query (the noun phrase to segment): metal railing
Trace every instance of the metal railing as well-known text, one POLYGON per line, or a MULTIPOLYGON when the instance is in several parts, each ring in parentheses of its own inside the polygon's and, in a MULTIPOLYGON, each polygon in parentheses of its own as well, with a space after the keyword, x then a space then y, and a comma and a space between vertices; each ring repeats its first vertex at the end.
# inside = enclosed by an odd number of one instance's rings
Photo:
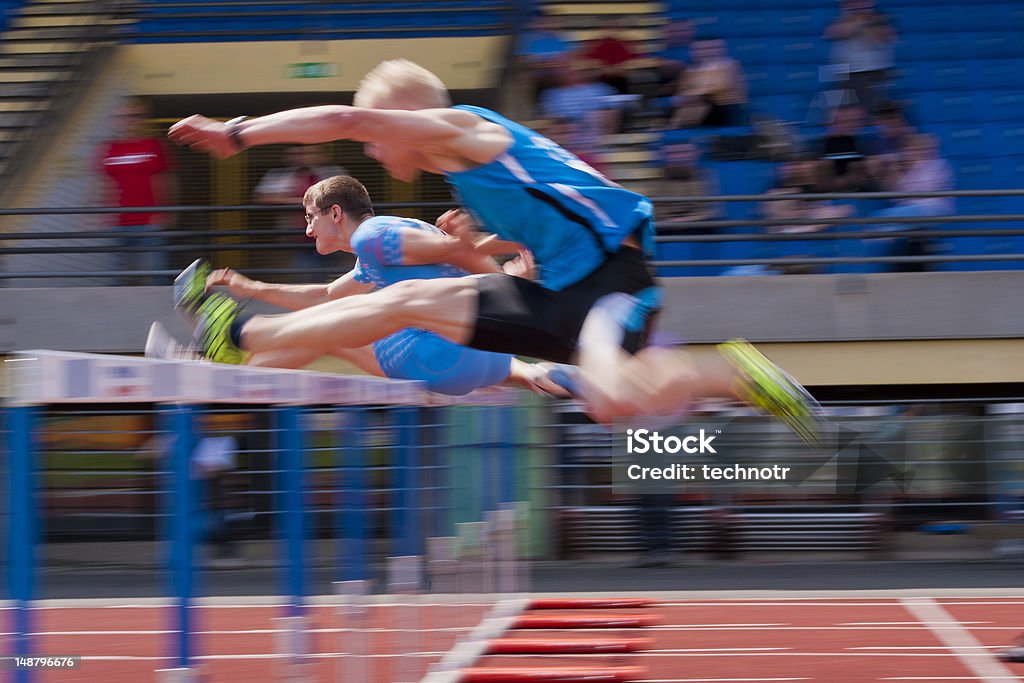
MULTIPOLYGON (((187 262, 201 255, 213 255, 218 264, 242 268, 256 276, 318 273, 326 280, 341 274, 336 263, 317 268, 288 266, 284 255, 313 251, 310 242, 295 241, 299 231, 267 228, 249 229, 209 229, 159 230, 141 233, 126 229, 92 230, 54 234, 22 230, 0 233, 0 257, 9 257, 0 273, 0 280, 62 278, 116 278, 128 275, 148 275, 167 283, 187 262), (77 271, 72 267, 45 268, 46 258, 79 254, 117 254, 146 253, 156 251, 167 255, 168 267, 159 270, 130 272, 114 267, 77 271), (11 266, 10 256, 40 256, 33 268, 11 266), (147 246, 157 240, 158 246, 147 246)), ((729 220, 673 221, 660 226, 667 232, 682 228, 694 234, 659 234, 656 239, 662 246, 681 243, 700 244, 755 243, 784 245, 796 242, 845 244, 911 240, 925 245, 961 237, 992 238, 991 253, 955 253, 955 246, 946 245, 943 253, 875 255, 800 255, 717 258, 655 259, 655 265, 662 268, 764 265, 768 266, 858 264, 917 264, 924 266, 952 263, 1001 264, 1024 264, 1024 227, 978 226, 985 223, 1024 222, 1024 214, 994 214, 988 213, 914 218, 874 216, 814 219, 768 220, 755 217, 729 220), (800 233, 761 232, 762 228, 825 225, 839 229, 800 233), (841 230, 849 226, 906 225, 898 230, 841 230)), ((194 218, 226 214, 245 216, 241 223, 261 216, 299 212, 300 208, 249 204, 217 206, 8 208, 0 210, 0 219, 7 217, 51 215, 78 216, 147 213, 175 214, 194 218)), ((802 199, 864 200, 939 197, 1024 197, 1024 190, 971 190, 928 193, 880 193, 800 195, 802 199)), ((431 220, 455 203, 434 201, 430 202, 383 202, 377 205, 378 214, 393 212, 431 220)), ((752 202, 791 200, 789 195, 732 195, 700 197, 658 197, 654 201, 704 202, 752 202)))

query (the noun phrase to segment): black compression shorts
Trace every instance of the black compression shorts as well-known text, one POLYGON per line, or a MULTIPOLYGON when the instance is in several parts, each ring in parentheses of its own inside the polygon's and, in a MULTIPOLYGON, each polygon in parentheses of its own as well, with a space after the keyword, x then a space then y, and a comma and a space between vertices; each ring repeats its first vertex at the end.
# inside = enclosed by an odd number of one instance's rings
MULTIPOLYGON (((479 305, 475 328, 468 346, 482 350, 526 356, 563 363, 572 362, 579 334, 587 315, 597 300, 611 293, 633 294, 654 286, 655 282, 643 252, 639 249, 624 247, 583 280, 561 291, 549 290, 532 281, 503 274, 487 274, 478 277, 479 305)), ((625 335, 622 345, 625 350, 633 354, 647 343, 648 326, 642 333, 625 335)))

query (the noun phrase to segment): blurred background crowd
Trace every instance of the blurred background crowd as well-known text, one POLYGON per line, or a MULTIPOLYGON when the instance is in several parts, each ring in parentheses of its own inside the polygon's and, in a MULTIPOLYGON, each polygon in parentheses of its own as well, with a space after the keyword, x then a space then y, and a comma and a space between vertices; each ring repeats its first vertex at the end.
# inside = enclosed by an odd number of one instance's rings
MULTIPOLYGON (((246 213, 114 213, 69 221, 58 216, 6 217, 6 232, 90 233, 56 242, 7 240, 3 281, 15 285, 25 273, 38 284, 85 283, 56 277, 71 271, 122 272, 93 282, 155 284, 207 244, 194 232, 214 228, 224 258, 241 267, 275 269, 294 279, 324 278, 351 264, 336 257, 318 257, 305 247, 300 217, 287 215, 307 184, 345 168, 361 179, 378 202, 452 201, 440 178, 425 178, 408 187, 390 180, 354 143, 338 142, 307 149, 257 148, 224 165, 166 146, 162 137, 169 123, 194 111, 210 115, 259 114, 289 106, 350 101, 358 64, 325 45, 381 39, 361 60, 387 58, 402 42, 467 46, 466 59, 440 58, 458 101, 485 104, 537 128, 616 181, 656 198, 661 261, 690 264, 660 268, 663 275, 831 273, 1019 268, 1021 263, 983 257, 1021 252, 1022 236, 984 233, 795 241, 687 240, 702 235, 869 232, 1017 227, 1008 221, 926 221, 950 215, 1013 215, 1021 202, 1016 196, 879 198, 876 194, 1012 188, 1024 157, 1024 92, 1016 78, 1024 53, 1017 36, 1024 23, 1024 11, 1012 2, 987 1, 964 16, 943 4, 893 0, 880 7, 872 0, 788 0, 766 9, 756 2, 685 1, 440 3, 419 14, 414 3, 315 3, 291 13, 266 2, 243 8, 230 3, 96 2, 4 2, 8 28, 2 77, 10 81, 4 99, 3 169, 9 206, 247 206, 246 213), (248 86, 232 77, 260 46, 297 45, 299 53, 276 56, 275 71, 248 70, 248 86), (88 92, 97 111, 76 115, 81 131, 68 135, 67 97, 83 105, 88 92), (849 261, 774 265, 771 260, 819 257, 849 261), (699 201, 698 196, 751 196, 743 201, 699 201), (222 56, 207 49, 230 43, 242 51, 222 56), (107 85, 105 95, 87 87, 99 74, 107 85), (982 263, 942 259, 959 255, 982 255, 982 263), (293 228, 290 238, 272 234, 271 228, 293 228), (58 244, 74 254, 44 253, 58 244), (116 240, 93 236, 114 228, 116 240), (842 192, 841 199, 812 196, 842 192)), ((440 210, 411 207, 405 210, 431 220, 440 210)))

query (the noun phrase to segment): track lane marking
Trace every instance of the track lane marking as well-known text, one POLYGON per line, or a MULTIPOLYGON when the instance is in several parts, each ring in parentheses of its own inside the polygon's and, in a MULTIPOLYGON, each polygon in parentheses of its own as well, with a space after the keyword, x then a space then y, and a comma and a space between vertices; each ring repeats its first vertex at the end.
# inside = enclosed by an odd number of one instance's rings
MULTIPOLYGON (((941 605, 929 598, 905 598, 900 600, 907 610, 924 624, 943 623, 942 627, 928 626, 929 630, 958 657, 963 664, 982 681, 1020 680, 1014 673, 988 652, 976 638, 941 605)), ((895 652, 890 656, 899 656, 895 652)))

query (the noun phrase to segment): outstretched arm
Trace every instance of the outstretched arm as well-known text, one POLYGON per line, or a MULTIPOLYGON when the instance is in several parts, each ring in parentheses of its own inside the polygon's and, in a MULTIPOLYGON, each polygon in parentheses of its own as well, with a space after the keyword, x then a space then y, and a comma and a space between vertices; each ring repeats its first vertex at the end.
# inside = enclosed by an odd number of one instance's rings
POLYGON ((279 143, 315 144, 341 139, 363 142, 382 142, 419 147, 422 151, 456 155, 479 161, 488 160, 491 153, 486 134, 490 129, 481 118, 469 112, 453 109, 391 110, 359 108, 345 105, 327 105, 288 110, 232 124, 218 121, 201 115, 193 115, 172 125, 167 135, 174 142, 207 152, 218 158, 226 158, 248 147, 279 143))
POLYGON ((477 244, 473 244, 452 235, 431 233, 411 228, 402 228, 401 240, 402 246, 402 261, 404 265, 416 265, 446 263, 459 267, 471 273, 495 273, 503 272, 491 256, 492 252, 488 247, 491 241, 481 241, 477 244))
POLYGON ((268 283, 249 278, 229 268, 214 270, 207 279, 207 288, 218 285, 225 286, 234 297, 254 299, 290 310, 298 310, 350 295, 366 293, 373 289, 373 285, 355 280, 353 270, 328 284, 291 285, 268 283))

